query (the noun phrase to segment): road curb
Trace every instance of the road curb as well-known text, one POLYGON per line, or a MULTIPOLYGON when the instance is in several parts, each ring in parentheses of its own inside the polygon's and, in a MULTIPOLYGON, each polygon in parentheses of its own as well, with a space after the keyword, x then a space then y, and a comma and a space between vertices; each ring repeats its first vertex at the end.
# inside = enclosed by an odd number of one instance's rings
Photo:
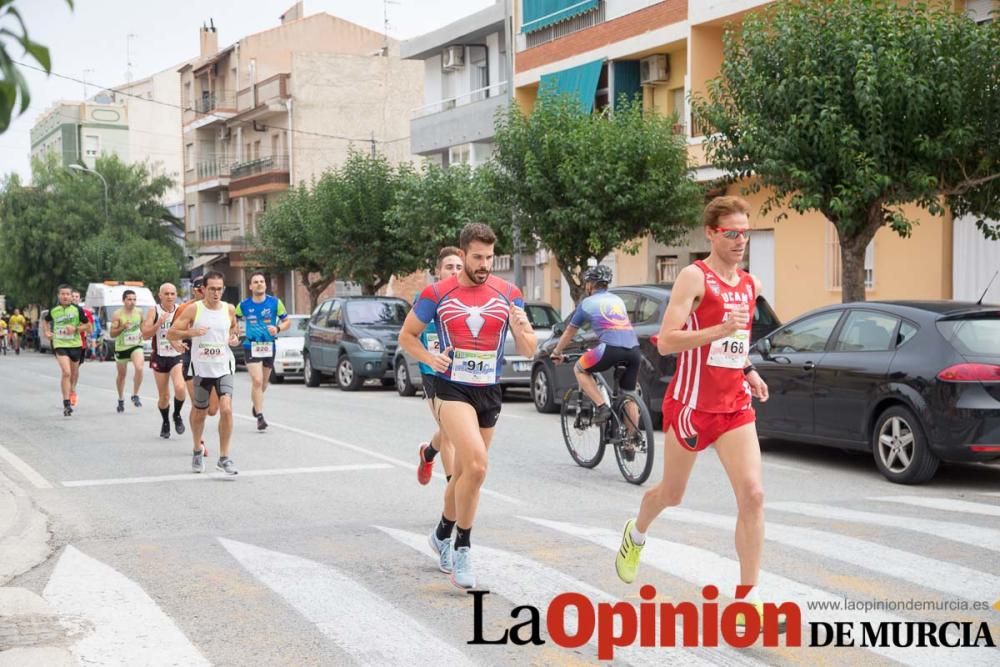
POLYGON ((27 572, 48 558, 52 550, 49 543, 51 536, 46 515, 36 507, 29 496, 12 480, 0 471, 0 556, 0 586, 5 585, 15 577, 27 572))

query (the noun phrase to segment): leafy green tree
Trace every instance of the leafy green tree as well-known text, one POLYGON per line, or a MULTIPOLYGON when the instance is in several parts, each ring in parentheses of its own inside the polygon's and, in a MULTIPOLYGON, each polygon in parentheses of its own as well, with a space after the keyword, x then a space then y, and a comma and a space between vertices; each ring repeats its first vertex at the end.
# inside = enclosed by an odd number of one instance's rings
POLYGON ((142 280, 151 286, 166 280, 177 282, 181 272, 183 251, 171 230, 181 223, 159 203, 171 184, 170 178, 151 176, 145 164, 125 165, 115 155, 98 158, 95 168, 109 183, 109 202, 106 218, 103 185, 98 177, 64 169, 51 155, 49 160, 33 164, 33 186, 24 186, 16 175, 8 178, 0 191, 0 284, 13 287, 21 303, 44 303, 50 300, 56 285, 67 281, 83 290, 88 282, 107 280, 142 280))
POLYGON ((466 165, 456 165, 446 168, 427 163, 421 171, 404 170, 394 205, 389 213, 393 233, 423 267, 431 270, 435 268, 438 252, 444 246, 457 246, 460 229, 470 222, 483 222, 489 224, 498 235, 497 254, 510 253, 510 209, 491 194, 491 164, 475 170, 466 165))
POLYGON ((617 249, 635 253, 640 239, 648 235, 669 244, 684 236, 697 222, 702 201, 701 189, 692 179, 685 139, 673 133, 673 118, 643 112, 640 102, 623 98, 612 113, 610 108, 591 114, 581 112, 578 103, 565 96, 542 96, 529 117, 514 105, 497 121, 493 196, 516 213, 523 238, 534 238, 553 252, 575 302, 584 295, 580 274, 591 258, 599 260, 617 249))
POLYGON ((315 239, 321 252, 328 254, 338 279, 359 284, 364 294, 374 294, 388 283, 393 275, 406 275, 421 267, 421 261, 408 240, 395 234, 393 230, 394 223, 390 212, 395 204, 401 181, 412 171, 409 165, 392 166, 383 154, 373 156, 353 151, 339 168, 324 174, 315 185, 314 195, 321 219, 315 239))
MULTIPOLYGON (((864 250, 879 229, 886 225, 902 237, 910 236, 914 222, 903 214, 902 206, 909 203, 939 215, 949 206, 957 214, 971 213, 996 219, 1000 212, 1000 21, 981 26, 949 8, 951 4, 898 3, 893 0, 804 0, 778 3, 746 17, 740 29, 726 33, 721 75, 709 84, 707 98, 694 99, 693 110, 715 129, 706 144, 711 162, 737 179, 751 179, 750 190, 770 189, 763 212, 784 206, 801 213, 818 210, 837 227, 842 248, 843 301, 864 301, 864 250)), ((980 228, 995 239, 1000 229, 980 219, 980 228)))
POLYGON ((276 271, 295 271, 309 294, 311 311, 315 309, 320 295, 336 278, 331 254, 325 251, 316 239, 323 217, 311 187, 303 184, 290 189, 277 205, 269 209, 257 225, 256 248, 252 255, 253 260, 260 266, 276 271))
MULTIPOLYGON (((30 93, 27 83, 18 68, 13 56, 8 52, 5 41, 10 39, 22 48, 25 55, 30 56, 47 74, 51 72, 51 60, 48 48, 30 39, 26 26, 14 4, 16 0, 0 0, 0 134, 6 131, 10 124, 15 106, 18 106, 18 114, 25 113, 30 103, 30 93), (13 27, 13 22, 17 22, 20 33, 14 32, 13 27)), ((73 0, 66 0, 69 7, 73 8, 73 0)))

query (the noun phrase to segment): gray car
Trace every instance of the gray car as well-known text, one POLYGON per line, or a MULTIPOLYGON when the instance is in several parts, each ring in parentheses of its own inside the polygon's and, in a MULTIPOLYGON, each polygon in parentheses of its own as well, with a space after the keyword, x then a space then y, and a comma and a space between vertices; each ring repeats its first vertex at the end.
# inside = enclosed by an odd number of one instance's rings
MULTIPOLYGON (((512 387, 530 388, 533 357, 526 357, 518 354, 513 336, 508 332, 504 348, 504 364, 501 374, 500 382, 503 392, 512 387)), ((413 396, 422 387, 418 362, 400 347, 396 352, 394 364, 395 372, 395 387, 401 396, 413 396)), ((530 302, 525 305, 525 310, 540 345, 551 337, 553 326, 561 321, 558 311, 546 302, 530 302)))

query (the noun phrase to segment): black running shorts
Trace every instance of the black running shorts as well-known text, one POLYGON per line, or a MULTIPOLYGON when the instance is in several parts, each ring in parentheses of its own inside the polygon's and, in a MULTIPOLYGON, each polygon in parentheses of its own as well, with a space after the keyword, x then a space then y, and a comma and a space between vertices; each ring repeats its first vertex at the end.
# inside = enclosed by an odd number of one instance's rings
POLYGON ((434 388, 435 400, 464 402, 472 406, 477 413, 479 428, 494 428, 498 420, 502 406, 502 393, 500 384, 479 386, 460 384, 434 376, 434 388))

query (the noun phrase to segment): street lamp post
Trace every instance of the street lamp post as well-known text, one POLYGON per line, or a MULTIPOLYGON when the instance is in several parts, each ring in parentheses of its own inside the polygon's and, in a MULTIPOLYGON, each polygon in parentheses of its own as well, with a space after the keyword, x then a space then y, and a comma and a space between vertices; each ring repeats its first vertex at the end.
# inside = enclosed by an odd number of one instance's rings
POLYGON ((104 205, 106 222, 110 223, 108 210, 109 203, 108 184, 105 178, 97 171, 79 164, 72 164, 68 166, 71 169, 92 173, 98 176, 102 181, 104 188, 104 205))

